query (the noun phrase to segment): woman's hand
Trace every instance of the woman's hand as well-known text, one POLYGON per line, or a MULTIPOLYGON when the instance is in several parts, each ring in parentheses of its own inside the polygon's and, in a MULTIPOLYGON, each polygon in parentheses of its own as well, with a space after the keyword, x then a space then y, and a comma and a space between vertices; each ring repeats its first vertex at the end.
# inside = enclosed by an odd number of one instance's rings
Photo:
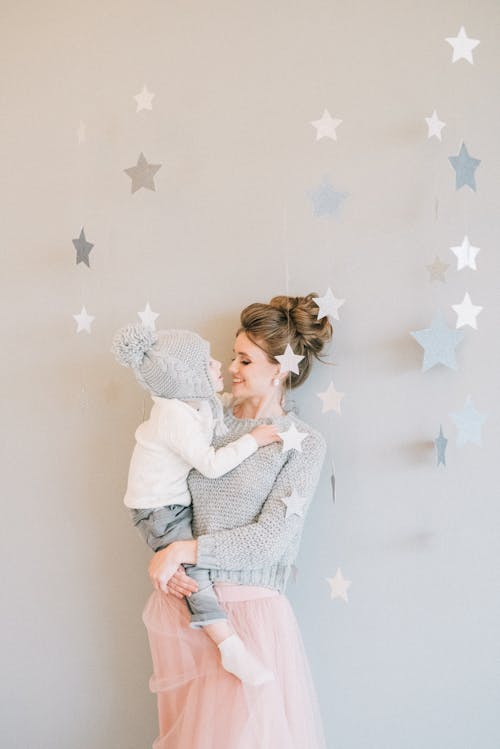
POLYGON ((153 585, 156 589, 167 593, 167 583, 182 563, 196 563, 197 547, 197 543, 194 539, 193 541, 178 541, 157 552, 152 558, 148 568, 148 573, 153 585))
POLYGON ((182 566, 180 566, 168 582, 167 586, 169 593, 180 599, 190 595, 198 590, 198 585, 195 580, 188 576, 182 566))

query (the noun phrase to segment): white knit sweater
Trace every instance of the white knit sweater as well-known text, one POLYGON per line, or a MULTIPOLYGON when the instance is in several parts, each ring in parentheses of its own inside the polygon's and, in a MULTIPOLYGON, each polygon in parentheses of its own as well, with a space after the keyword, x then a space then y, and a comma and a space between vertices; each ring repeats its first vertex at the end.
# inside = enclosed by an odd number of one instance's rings
POLYGON ((193 504, 193 531, 198 540, 197 565, 211 569, 211 578, 215 581, 225 581, 269 587, 284 590, 293 563, 296 557, 306 514, 317 485, 326 449, 325 439, 292 413, 279 417, 255 419, 238 419, 229 411, 224 419, 229 433, 213 443, 220 446, 238 438, 260 423, 276 423, 283 432, 293 423, 299 432, 306 432, 301 451, 294 449, 282 453, 282 443, 275 443, 260 449, 243 463, 215 481, 205 478, 195 470, 187 478, 193 504), (307 500, 299 514, 291 514, 283 500, 290 496, 293 490, 307 500))
POLYGON ((207 401, 202 400, 192 405, 177 399, 169 399, 153 396, 154 402, 149 419, 138 427, 135 434, 136 442, 129 469, 127 492, 124 499, 125 506, 138 509, 153 508, 174 504, 187 506, 192 503, 187 484, 188 473, 194 467, 207 477, 213 479, 221 476, 235 467, 258 449, 257 441, 249 434, 245 434, 235 441, 231 441, 218 451, 211 446, 214 423, 211 408, 207 401))

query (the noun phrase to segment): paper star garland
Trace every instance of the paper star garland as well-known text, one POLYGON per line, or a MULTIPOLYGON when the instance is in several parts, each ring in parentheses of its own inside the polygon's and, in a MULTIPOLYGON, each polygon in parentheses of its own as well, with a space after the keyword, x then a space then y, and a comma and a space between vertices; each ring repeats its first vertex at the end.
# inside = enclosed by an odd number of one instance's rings
POLYGON ((437 364, 442 364, 456 371, 457 367, 455 356, 455 348, 463 337, 463 333, 457 332, 449 328, 446 324, 443 314, 439 310, 436 314, 429 328, 410 333, 424 349, 424 356, 423 360, 422 371, 426 371, 437 364))
POLYGON ((308 499, 307 497, 302 497, 298 495, 297 491, 293 488, 292 494, 286 498, 282 498, 282 502, 286 505, 286 510, 285 519, 288 519, 292 515, 303 516, 304 509, 308 499))
POLYGON ((280 363, 280 373, 285 373, 292 372, 296 374, 300 374, 299 373, 298 363, 304 359, 304 356, 296 355, 289 344, 287 344, 284 354, 275 357, 280 363))
POLYGON ((337 192, 327 178, 324 178, 322 183, 316 188, 308 191, 308 194, 312 201, 314 215, 318 217, 325 215, 329 216, 333 216, 337 214, 341 205, 347 196, 347 193, 337 192))
POLYGON ((440 427, 440 432, 438 437, 434 441, 435 446, 437 455, 437 463, 438 467, 441 464, 445 466, 446 464, 445 452, 448 441, 444 436, 441 424, 440 427))
POLYGON ((481 248, 472 246, 467 236, 465 236, 460 246, 450 247, 451 251, 457 256, 457 270, 461 270, 467 267, 476 270, 475 259, 481 248))
POLYGON ((340 414, 341 410, 340 403, 345 394, 345 393, 336 391, 333 381, 331 381, 326 391, 317 394, 323 403, 322 408, 322 414, 333 410, 340 414))
POLYGON ((348 602, 347 591, 351 584, 351 581, 346 580, 343 576, 340 568, 338 568, 336 573, 333 578, 326 578, 326 579, 330 586, 331 599, 340 598, 348 602))
POLYGON ((86 125, 81 121, 80 121, 77 133, 78 144, 81 144, 86 141, 86 125))
POLYGON ((92 249, 94 245, 86 240, 84 228, 82 227, 79 237, 72 240, 72 242, 77 252, 76 259, 76 264, 83 262, 90 268, 89 258, 89 254, 92 249))
POLYGON ((159 314, 152 311, 152 310, 148 301, 145 308, 142 312, 138 312, 138 316, 140 317, 142 323, 145 327, 150 329, 155 330, 155 322, 159 314))
POLYGON ((137 105, 136 112, 143 110, 152 110, 152 100, 155 96, 155 94, 148 91, 146 85, 144 84, 142 91, 138 94, 134 96, 135 101, 136 99, 137 105))
POLYGON ((464 143, 462 143, 458 156, 450 156, 449 160, 456 173, 456 190, 460 189, 464 186, 468 186, 474 191, 476 192, 475 171, 481 162, 480 160, 470 156, 464 143))
POLYGON ((327 137, 337 141, 336 129, 342 122, 342 120, 332 118, 327 109, 325 109, 321 119, 309 123, 316 129, 316 140, 327 137))
POLYGON ((318 320, 326 316, 339 320, 338 309, 345 303, 345 299, 336 299, 333 293, 329 287, 323 296, 312 299, 319 308, 317 315, 318 320))
POLYGON ((149 164, 141 151, 136 166, 125 169, 124 171, 131 179, 131 192, 132 194, 141 188, 145 188, 154 191, 156 190, 154 180, 154 176, 161 167, 161 164, 149 164))
POLYGON ((457 329, 467 325, 477 330, 477 317, 484 307, 473 305, 470 296, 466 291, 462 304, 452 305, 453 310, 457 313, 457 320, 456 327, 457 329))
POLYGON ((79 333, 85 330, 87 333, 91 333, 91 326, 92 322, 95 318, 95 316, 89 315, 86 310, 84 306, 82 306, 81 313, 73 315, 73 317, 77 323, 77 328, 76 332, 79 333))
POLYGON ((443 263, 437 255, 434 262, 434 263, 426 266, 429 272, 429 281, 438 281, 445 282, 446 280, 445 275, 446 271, 449 267, 449 264, 443 263))
POLYGON ((444 127, 446 127, 446 123, 439 120, 439 119, 435 109, 433 113, 430 117, 425 118, 426 122, 428 126, 428 139, 434 136, 440 141, 442 140, 441 132, 444 127))
POLYGON ((477 411, 472 402, 470 394, 466 400, 464 408, 459 412, 451 413, 450 415, 458 429, 457 440, 457 445, 460 447, 469 442, 482 446, 481 433, 482 424, 487 420, 487 415, 477 411))
POLYGON ((472 51, 480 44, 480 40, 478 40, 467 37, 464 27, 462 26, 459 31, 457 37, 451 38, 446 38, 446 40, 453 48, 453 54, 452 61, 453 63, 461 59, 465 59, 471 64, 473 64, 473 60, 472 51))
POLYGON ((291 449, 295 449, 301 452, 302 451, 301 442, 310 434, 307 432, 302 433, 297 430, 294 424, 292 424, 286 432, 277 432, 283 441, 282 452, 285 452, 291 449))

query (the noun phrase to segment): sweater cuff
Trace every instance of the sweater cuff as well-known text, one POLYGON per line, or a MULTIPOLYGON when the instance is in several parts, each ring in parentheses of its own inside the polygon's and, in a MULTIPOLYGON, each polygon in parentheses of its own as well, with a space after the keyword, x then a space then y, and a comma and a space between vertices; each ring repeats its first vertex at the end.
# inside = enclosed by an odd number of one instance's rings
POLYGON ((256 439, 249 433, 248 433, 239 438, 240 445, 244 445, 248 452, 248 456, 252 455, 252 454, 258 450, 259 446, 256 439))
POLYGON ((215 539, 208 535, 202 535, 197 538, 197 566, 207 569, 213 569, 218 567, 215 555, 215 539))

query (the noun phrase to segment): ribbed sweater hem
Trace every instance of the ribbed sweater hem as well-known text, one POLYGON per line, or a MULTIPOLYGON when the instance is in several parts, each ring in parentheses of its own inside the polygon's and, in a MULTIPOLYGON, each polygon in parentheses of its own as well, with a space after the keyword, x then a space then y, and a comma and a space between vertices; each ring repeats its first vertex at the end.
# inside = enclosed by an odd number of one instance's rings
POLYGON ((243 570, 230 570, 214 569, 210 570, 210 577, 213 582, 229 582, 244 585, 253 585, 271 588, 277 590, 281 593, 285 590, 287 581, 291 570, 291 566, 274 566, 265 569, 243 570))

